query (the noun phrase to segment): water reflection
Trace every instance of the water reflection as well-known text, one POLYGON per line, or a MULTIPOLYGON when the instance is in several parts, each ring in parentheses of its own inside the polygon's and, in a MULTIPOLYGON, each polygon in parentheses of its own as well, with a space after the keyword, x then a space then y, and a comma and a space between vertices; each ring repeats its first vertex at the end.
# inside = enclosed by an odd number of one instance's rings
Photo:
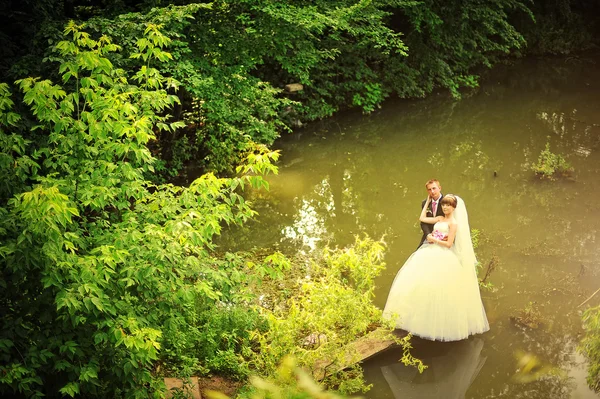
POLYGON ((421 374, 415 368, 407 367, 400 363, 385 365, 380 368, 383 376, 389 386, 394 398, 399 399, 441 398, 448 399, 458 399, 465 398, 466 392, 478 375, 486 360, 481 354, 485 342, 479 337, 454 343, 434 343, 430 345, 428 354, 423 354, 421 358, 429 367, 421 374))
POLYGON ((314 186, 312 198, 302 198, 298 197, 294 198, 295 207, 297 210, 293 218, 293 224, 286 226, 282 229, 282 241, 288 239, 296 242, 302 252, 305 252, 304 248, 308 248, 309 251, 313 251, 317 248, 317 244, 324 239, 325 239, 328 233, 325 221, 335 218, 336 209, 332 192, 328 176, 321 181, 321 182, 314 186))
POLYGON ((291 224, 283 227, 281 241, 290 241, 302 253, 310 252, 315 250, 324 243, 333 241, 340 242, 345 241, 335 233, 348 230, 348 222, 354 225, 360 225, 359 218, 356 212, 355 196, 352 191, 352 177, 350 171, 345 170, 341 173, 327 176, 313 186, 311 196, 295 197, 293 200, 296 211, 291 224))
MULTIPOLYGON (((291 226, 285 226, 282 231, 282 240, 288 239, 297 242, 301 248, 306 247, 313 252, 317 247, 318 243, 326 233, 324 222, 324 218, 320 216, 315 207, 310 201, 300 199, 297 213, 291 226)), ((303 253, 306 251, 300 249, 303 253)))
POLYGON ((575 108, 568 112, 560 112, 542 111, 537 114, 538 119, 542 121, 555 136, 560 138, 562 146, 566 148, 570 148, 573 154, 585 158, 591 155, 600 143, 600 124, 581 119, 583 116, 579 116, 578 110, 575 108))

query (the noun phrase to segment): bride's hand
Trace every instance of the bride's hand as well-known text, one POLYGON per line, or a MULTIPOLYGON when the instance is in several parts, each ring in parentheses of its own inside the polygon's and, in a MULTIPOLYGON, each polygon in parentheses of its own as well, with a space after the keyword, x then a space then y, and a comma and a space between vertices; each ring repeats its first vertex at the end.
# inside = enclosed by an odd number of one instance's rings
POLYGON ((428 234, 426 238, 428 243, 434 243, 434 239, 433 234, 429 233, 431 234, 428 234))

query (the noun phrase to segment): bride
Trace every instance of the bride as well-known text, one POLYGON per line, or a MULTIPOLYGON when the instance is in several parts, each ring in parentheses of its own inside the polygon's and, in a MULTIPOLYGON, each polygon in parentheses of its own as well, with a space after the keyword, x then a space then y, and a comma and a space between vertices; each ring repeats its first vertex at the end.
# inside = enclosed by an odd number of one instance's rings
POLYGON ((427 236, 427 242, 411 255, 398 273, 392 285, 383 313, 384 317, 394 320, 396 327, 426 339, 444 341, 454 341, 464 339, 473 334, 481 333, 490 330, 480 294, 475 265, 476 261, 470 234, 467 211, 463 199, 449 193, 441 201, 444 216, 429 217, 425 215, 431 199, 427 199, 420 216, 420 221, 434 225, 434 232, 427 236))

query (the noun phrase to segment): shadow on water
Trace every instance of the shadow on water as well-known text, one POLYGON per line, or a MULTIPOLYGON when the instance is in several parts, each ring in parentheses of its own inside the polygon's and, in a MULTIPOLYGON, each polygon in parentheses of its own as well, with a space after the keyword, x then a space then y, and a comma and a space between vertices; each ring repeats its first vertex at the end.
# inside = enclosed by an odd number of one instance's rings
MULTIPOLYGON (((375 305, 383 307, 394 276, 417 245, 420 235, 418 217, 421 201, 425 198, 424 182, 434 176, 442 182, 442 192, 459 194, 466 201, 472 228, 479 231, 478 259, 485 266, 495 256, 499 265, 490 278, 495 289, 481 292, 491 326, 490 332, 465 342, 468 350, 477 342, 483 342, 479 355, 487 359, 469 388, 466 375, 451 391, 469 398, 597 398, 585 384, 585 362, 575 349, 582 335, 581 313, 586 307, 600 304, 600 294, 582 308, 578 305, 600 286, 599 213, 600 186, 600 58, 532 59, 490 70, 479 88, 458 102, 441 95, 418 101, 391 101, 371 116, 349 113, 310 126, 277 142, 283 152, 279 175, 270 178, 271 191, 254 194, 253 200, 260 214, 256 221, 223 238, 223 246, 231 248, 276 248, 288 253, 314 251, 326 244, 341 246, 353 241, 354 235, 367 234, 374 238, 384 237, 387 244, 386 269, 376 281, 375 305), (555 180, 538 180, 530 168, 548 142, 552 152, 563 155, 574 168, 572 176, 555 180), (521 323, 535 315, 537 323, 521 323)), ((370 398, 394 397, 392 386, 430 389, 444 384, 444 378, 454 378, 451 370, 417 376, 377 358, 364 365, 366 374, 374 386, 370 398), (414 380, 423 384, 409 385, 414 380)), ((421 351, 431 358, 433 371, 470 357, 461 350, 462 344, 441 345, 422 343, 421 351)), ((469 363, 459 367, 464 375, 478 368, 469 363)))

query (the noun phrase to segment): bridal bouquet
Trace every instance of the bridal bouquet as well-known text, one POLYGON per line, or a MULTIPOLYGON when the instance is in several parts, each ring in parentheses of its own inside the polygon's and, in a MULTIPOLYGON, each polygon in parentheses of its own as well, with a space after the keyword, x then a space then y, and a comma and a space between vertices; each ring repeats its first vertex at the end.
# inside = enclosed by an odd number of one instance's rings
POLYGON ((447 239, 447 236, 443 233, 437 230, 435 230, 432 234, 433 238, 441 240, 443 240, 447 239))

